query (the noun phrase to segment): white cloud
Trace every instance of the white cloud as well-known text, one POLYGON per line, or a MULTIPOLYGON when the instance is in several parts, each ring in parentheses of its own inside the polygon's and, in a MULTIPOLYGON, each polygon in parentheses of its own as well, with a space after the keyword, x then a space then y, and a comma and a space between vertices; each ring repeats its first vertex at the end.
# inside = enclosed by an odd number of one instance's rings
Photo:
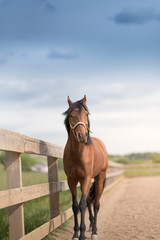
POLYGON ((10 109, 10 106, 6 105, 5 104, 5 108, 1 108, 1 114, 0 123, 0 127, 3 128, 18 132, 35 138, 39 138, 55 144, 59 144, 60 146, 64 146, 65 142, 64 143, 63 139, 66 136, 65 132, 65 128, 63 124, 63 118, 62 114, 63 110, 62 108, 51 107, 47 108, 47 107, 39 109, 28 107, 30 108, 23 108, 23 105, 15 106, 10 109), (61 141, 57 142, 57 139, 59 135, 63 135, 63 138, 61 137, 61 141))
POLYGON ((110 154, 113 153, 119 153, 124 154, 122 153, 136 152, 141 151, 139 152, 152 151, 159 151, 159 139, 158 141, 160 130, 160 113, 154 113, 150 114, 150 112, 129 112, 113 112, 103 113, 105 112, 100 113, 92 114, 91 123, 91 129, 96 137, 96 134, 99 138, 103 139, 110 154))
MULTIPOLYGON (((91 130, 94 136, 98 137, 104 141, 108 150, 109 154, 120 153, 125 153, 137 151, 159 151, 159 142, 158 138, 160 133, 160 114, 159 109, 160 101, 159 97, 160 93, 156 86, 151 88, 149 86, 144 88, 145 87, 139 85, 139 88, 125 84, 115 83, 109 84, 92 84, 86 86, 87 98, 87 104, 91 113, 90 118, 91 126, 91 130)), ((39 94, 34 94, 32 98, 28 98, 23 101, 19 99, 16 101, 2 99, 0 103, 1 112, 0 127, 12 130, 56 144, 61 146, 65 145, 67 134, 63 122, 65 117, 61 115, 67 108, 66 96, 60 92, 61 90, 53 82, 48 80, 45 84, 40 82, 39 86, 36 80, 33 86, 33 94, 37 86, 38 88, 39 94), (55 94, 60 97, 55 99, 55 94), (43 89, 46 83, 46 91, 43 89)), ((4 82, 1 81, 1 85, 5 92, 9 89, 15 89, 19 88, 19 90, 26 93, 30 91, 28 83, 26 81, 4 82)), ((74 87, 75 91, 73 101, 79 100, 76 96, 77 93, 81 95, 79 90, 74 87)))

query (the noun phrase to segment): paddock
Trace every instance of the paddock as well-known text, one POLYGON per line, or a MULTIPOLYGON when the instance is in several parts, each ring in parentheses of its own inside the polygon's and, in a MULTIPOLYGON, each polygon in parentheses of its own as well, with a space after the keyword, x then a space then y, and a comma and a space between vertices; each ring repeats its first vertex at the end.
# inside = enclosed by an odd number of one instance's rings
MULTIPOLYGON (((42 239, 58 227, 62 225, 65 221, 72 217, 72 209, 70 208, 66 211, 60 215, 59 196, 60 192, 68 190, 68 185, 66 181, 58 181, 58 177, 57 158, 63 158, 63 148, 59 146, 37 139, 36 139, 17 133, 3 129, 0 129, 0 151, 6 151, 6 164, 7 186, 7 190, 0 191, 0 209, 8 207, 9 230, 9 240, 16 240, 20 239, 27 240, 35 240, 42 239), (40 184, 28 187, 22 187, 22 177, 21 154, 23 153, 27 153, 45 156, 47 156, 48 166, 48 183, 44 184, 40 184), (50 201, 50 220, 41 226, 26 235, 25 233, 24 212, 22 203, 48 195, 49 195, 50 201)), ((106 177, 107 177, 106 190, 122 177, 124 172, 123 165, 111 162, 109 162, 109 165, 106 177)))
MULTIPOLYGON (((147 176, 145 177, 138 177, 124 178, 118 181, 116 185, 108 191, 103 194, 101 201, 101 207, 99 212, 98 223, 98 240, 149 240, 153 239, 158 240, 160 239, 160 176, 147 176)), ((51 237, 50 240, 66 240, 71 239, 73 230, 73 221, 69 221, 68 225, 60 228, 60 230, 51 237)), ((88 230, 86 233, 87 240, 91 240, 91 235, 88 230)), ((86 220, 87 229, 89 225, 88 216, 86 220)))

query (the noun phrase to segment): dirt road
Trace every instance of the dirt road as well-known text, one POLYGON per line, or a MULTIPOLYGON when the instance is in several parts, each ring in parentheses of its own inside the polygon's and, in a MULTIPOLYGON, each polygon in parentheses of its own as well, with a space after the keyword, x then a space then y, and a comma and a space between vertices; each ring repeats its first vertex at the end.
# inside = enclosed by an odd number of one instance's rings
MULTIPOLYGON (((101 208, 99 213, 98 222, 98 240, 151 240, 153 239, 160 240, 160 177, 138 177, 134 178, 126 178, 118 184, 108 192, 103 194, 101 201, 101 208)), ((62 227, 60 231, 56 235, 52 237, 52 239, 59 240, 68 240, 72 239, 73 229, 73 220, 71 220, 66 228, 62 227)), ((86 234, 87 239, 91 239, 91 234, 87 231, 86 234)), ((87 216, 86 221, 87 229, 88 231, 89 222, 87 216)))

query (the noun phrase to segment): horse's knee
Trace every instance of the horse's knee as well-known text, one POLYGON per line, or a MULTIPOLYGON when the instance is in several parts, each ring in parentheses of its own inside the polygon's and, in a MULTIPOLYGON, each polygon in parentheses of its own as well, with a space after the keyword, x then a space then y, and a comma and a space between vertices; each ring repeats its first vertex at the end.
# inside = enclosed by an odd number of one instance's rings
POLYGON ((100 208, 100 203, 99 202, 95 202, 94 205, 94 213, 95 211, 98 212, 100 208))
POLYGON ((85 210, 87 206, 87 204, 85 194, 84 196, 83 194, 79 204, 79 208, 81 212, 85 210))
POLYGON ((78 203, 73 203, 72 205, 72 209, 74 213, 74 214, 78 214, 79 210, 79 206, 78 203))

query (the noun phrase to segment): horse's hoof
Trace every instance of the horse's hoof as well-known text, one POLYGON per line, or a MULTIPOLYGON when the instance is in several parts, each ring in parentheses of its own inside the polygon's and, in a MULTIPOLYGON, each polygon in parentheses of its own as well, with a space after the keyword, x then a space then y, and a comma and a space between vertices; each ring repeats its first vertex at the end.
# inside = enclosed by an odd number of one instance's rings
POLYGON ((92 234, 91 239, 94 240, 98 240, 98 235, 94 234, 92 234))

